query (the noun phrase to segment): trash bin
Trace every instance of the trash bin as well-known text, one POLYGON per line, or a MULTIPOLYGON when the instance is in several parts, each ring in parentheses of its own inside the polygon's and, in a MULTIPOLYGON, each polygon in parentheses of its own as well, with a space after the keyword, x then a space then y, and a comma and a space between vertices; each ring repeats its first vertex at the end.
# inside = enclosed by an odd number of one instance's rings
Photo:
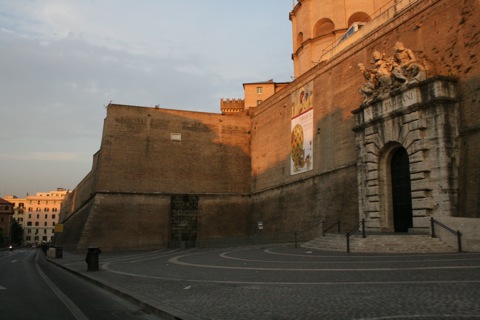
POLYGON ((56 246, 55 249, 56 249, 55 258, 63 258, 63 249, 62 247, 56 246))
POLYGON ((94 246, 88 247, 88 249, 86 258, 86 262, 88 267, 87 271, 98 271, 99 269, 99 255, 101 252, 99 248, 94 246))
POLYGON ((56 254, 56 249, 53 247, 51 247, 47 249, 46 253, 48 258, 55 258, 56 254))

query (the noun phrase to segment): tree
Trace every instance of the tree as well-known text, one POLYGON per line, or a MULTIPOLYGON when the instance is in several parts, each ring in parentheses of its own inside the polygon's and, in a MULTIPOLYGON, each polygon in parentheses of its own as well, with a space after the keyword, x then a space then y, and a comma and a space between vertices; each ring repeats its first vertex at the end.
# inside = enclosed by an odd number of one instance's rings
POLYGON ((22 226, 16 221, 13 221, 12 226, 12 233, 11 240, 13 244, 17 245, 21 245, 23 240, 23 230, 22 226))

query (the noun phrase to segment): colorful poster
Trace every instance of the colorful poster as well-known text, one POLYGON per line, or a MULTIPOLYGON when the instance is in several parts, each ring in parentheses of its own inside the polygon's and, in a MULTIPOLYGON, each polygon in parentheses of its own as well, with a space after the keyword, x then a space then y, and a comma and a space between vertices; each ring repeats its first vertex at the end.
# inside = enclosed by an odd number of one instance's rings
POLYGON ((292 108, 291 131, 291 175, 302 173, 313 169, 313 111, 312 98, 313 94, 312 89, 312 81, 292 94, 292 108))

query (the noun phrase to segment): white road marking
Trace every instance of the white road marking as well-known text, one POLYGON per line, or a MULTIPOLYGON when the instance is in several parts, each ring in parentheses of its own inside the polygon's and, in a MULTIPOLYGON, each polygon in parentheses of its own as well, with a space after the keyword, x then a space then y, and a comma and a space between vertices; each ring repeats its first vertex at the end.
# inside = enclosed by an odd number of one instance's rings
POLYGON ((59 289, 48 277, 41 269, 38 264, 38 258, 39 252, 37 252, 35 264, 37 271, 50 288, 57 296, 72 314, 76 320, 89 320, 78 307, 59 289))

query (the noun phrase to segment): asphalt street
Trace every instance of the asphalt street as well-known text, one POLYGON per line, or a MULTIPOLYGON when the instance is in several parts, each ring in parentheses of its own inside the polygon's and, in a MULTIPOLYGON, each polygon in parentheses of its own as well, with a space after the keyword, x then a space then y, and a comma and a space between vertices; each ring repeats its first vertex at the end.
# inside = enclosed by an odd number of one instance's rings
POLYGON ((28 319, 69 320, 85 320, 89 319, 102 320, 121 319, 150 320, 159 319, 159 317, 144 311, 138 306, 115 295, 81 278, 46 261, 44 254, 40 250, 27 248, 15 248, 12 253, 6 250, 0 250, 0 298, 1 304, 0 319, 19 320, 28 319))
POLYGON ((480 319, 480 253, 418 254, 351 254, 313 251, 287 245, 222 249, 163 250, 139 252, 100 253, 100 271, 87 271, 85 256, 65 253, 63 258, 50 260, 85 278, 118 293, 130 297, 131 301, 158 311, 160 315, 180 319, 390 319, 480 319))

